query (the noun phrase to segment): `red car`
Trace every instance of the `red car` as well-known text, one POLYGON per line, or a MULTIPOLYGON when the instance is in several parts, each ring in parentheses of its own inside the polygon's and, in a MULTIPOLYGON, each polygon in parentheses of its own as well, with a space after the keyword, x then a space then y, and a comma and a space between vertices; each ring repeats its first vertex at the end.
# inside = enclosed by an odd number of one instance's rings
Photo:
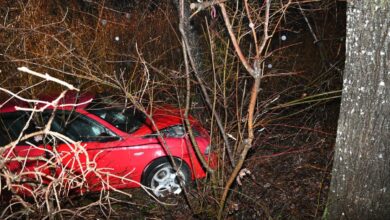
MULTIPOLYGON (((108 98, 97 99, 91 94, 78 95, 68 92, 66 96, 60 100, 56 109, 51 106, 31 117, 31 112, 16 107, 29 107, 25 102, 10 102, 0 107, 0 146, 5 146, 11 142, 17 140, 24 128, 23 134, 28 134, 41 130, 51 121, 50 135, 36 135, 25 140, 21 140, 16 146, 4 152, 2 156, 7 161, 6 166, 13 173, 22 174, 18 191, 31 190, 34 185, 47 185, 57 177, 62 177, 68 189, 76 189, 83 192, 88 191, 98 191, 104 189, 120 189, 147 186, 152 193, 157 196, 164 196, 170 193, 178 194, 182 191, 175 170, 172 166, 168 154, 172 155, 185 184, 196 178, 203 178, 206 174, 195 154, 183 123, 182 111, 168 106, 162 107, 155 107, 147 112, 152 116, 155 125, 141 112, 133 108, 125 108, 117 104, 108 98), (163 138, 163 142, 158 138, 156 125, 163 138)), ((191 117, 190 120, 196 141, 207 162, 216 156, 210 154, 210 138, 208 133, 197 120, 191 117)), ((40 100, 50 101, 55 100, 56 96, 40 97, 40 100)))

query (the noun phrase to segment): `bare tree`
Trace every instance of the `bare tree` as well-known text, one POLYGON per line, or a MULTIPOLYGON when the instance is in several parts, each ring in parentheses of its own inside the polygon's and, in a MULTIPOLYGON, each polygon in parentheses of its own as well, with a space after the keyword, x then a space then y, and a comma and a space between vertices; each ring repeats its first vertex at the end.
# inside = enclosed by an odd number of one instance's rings
POLYGON ((374 1, 349 1, 347 12, 347 47, 342 100, 334 160, 333 175, 328 203, 329 219, 390 219, 390 134, 389 129, 390 103, 389 99, 390 93, 389 85, 390 47, 389 21, 390 15, 390 1, 376 0, 374 1))

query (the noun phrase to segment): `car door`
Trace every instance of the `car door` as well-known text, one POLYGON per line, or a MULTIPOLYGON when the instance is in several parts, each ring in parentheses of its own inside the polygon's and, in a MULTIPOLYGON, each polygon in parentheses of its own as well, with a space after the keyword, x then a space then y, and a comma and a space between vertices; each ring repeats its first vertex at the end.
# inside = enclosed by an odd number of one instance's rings
POLYGON ((123 184, 131 173, 131 167, 129 166, 130 152, 124 148, 125 144, 120 136, 97 121, 87 116, 76 111, 59 111, 55 113, 55 119, 53 122, 52 130, 62 134, 66 137, 72 140, 73 143, 67 143, 65 139, 55 148, 61 153, 62 157, 61 162, 63 167, 67 169, 77 180, 86 180, 78 183, 79 185, 88 190, 98 190, 102 188, 108 188, 123 184))

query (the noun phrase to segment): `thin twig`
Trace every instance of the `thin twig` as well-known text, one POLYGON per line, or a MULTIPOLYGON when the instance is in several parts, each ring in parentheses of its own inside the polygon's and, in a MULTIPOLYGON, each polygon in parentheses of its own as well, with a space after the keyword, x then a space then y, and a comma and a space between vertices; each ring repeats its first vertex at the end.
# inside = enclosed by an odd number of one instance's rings
POLYGON ((227 14, 226 8, 224 3, 220 3, 219 5, 221 9, 222 14, 224 19, 225 24, 230 36, 232 42, 236 52, 241 62, 244 66, 250 75, 254 76, 254 70, 249 63, 245 57, 240 47, 236 37, 233 31, 232 26, 230 22, 229 18, 227 14))
MULTIPOLYGON (((257 101, 258 92, 260 85, 261 80, 263 73, 264 65, 260 57, 255 57, 256 59, 253 65, 254 67, 250 69, 247 68, 247 71, 252 75, 255 81, 252 86, 252 90, 250 96, 250 100, 248 108, 248 118, 247 122, 248 130, 248 138, 243 141, 244 148, 240 155, 240 157, 224 188, 220 203, 220 207, 218 213, 218 219, 222 219, 223 212, 228 194, 230 188, 234 182, 242 167, 248 152, 252 145, 254 138, 253 123, 254 125, 254 114, 257 101), (250 70, 253 72, 249 72, 250 70)), ((265 49, 265 45, 269 42, 270 36, 268 35, 268 31, 269 21, 271 0, 267 0, 266 3, 264 29, 264 34, 261 45, 257 54, 259 56, 262 54, 265 49)), ((228 19, 223 3, 220 5, 224 15, 225 24, 229 31, 229 33, 233 33, 228 19)), ((235 47, 237 53, 240 57, 239 51, 241 51, 237 43, 235 47)), ((242 62, 246 62, 248 60, 244 57, 240 58, 242 62)), ((234 34, 230 34, 231 38, 234 38, 234 34)), ((232 39, 232 40, 234 44, 234 40, 232 39)))

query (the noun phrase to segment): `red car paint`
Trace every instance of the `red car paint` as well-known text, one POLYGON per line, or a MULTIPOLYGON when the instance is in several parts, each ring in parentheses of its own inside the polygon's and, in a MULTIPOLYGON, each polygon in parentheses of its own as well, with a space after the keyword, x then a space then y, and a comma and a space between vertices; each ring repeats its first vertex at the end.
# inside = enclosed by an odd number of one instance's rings
MULTIPOLYGON (((167 157, 168 153, 164 148, 157 137, 150 135, 157 130, 152 124, 150 120, 146 119, 145 123, 137 130, 130 134, 118 129, 115 125, 111 124, 99 117, 87 111, 88 101, 95 98, 92 94, 85 94, 76 98, 76 93, 68 92, 64 98, 58 103, 57 111, 72 111, 86 117, 103 126, 119 137, 118 140, 101 142, 95 141, 81 143, 85 151, 78 154, 80 156, 76 157, 71 148, 75 146, 63 143, 59 143, 56 147, 56 151, 60 153, 61 159, 57 168, 49 168, 44 161, 30 159, 38 157, 46 157, 53 150, 53 146, 48 146, 38 145, 35 147, 25 144, 19 144, 12 151, 7 151, 2 155, 11 159, 7 166, 11 172, 21 172, 22 166, 24 172, 31 171, 29 175, 34 176, 34 172, 41 172, 45 174, 55 175, 64 172, 64 168, 76 173, 80 173, 88 168, 86 164, 86 158, 93 159, 97 163, 88 169, 100 170, 108 175, 97 177, 94 172, 86 172, 86 181, 81 191, 98 191, 105 187, 102 183, 102 179, 108 181, 111 187, 118 189, 139 187, 145 170, 152 162, 161 157, 167 157), (66 104, 75 104, 79 105, 75 107, 66 104), (80 158, 76 162, 74 158, 80 158)), ((185 135, 181 137, 164 137, 165 143, 173 157, 178 158, 183 162, 187 164, 191 171, 192 178, 202 178, 206 175, 192 148, 188 136, 185 135)), ((183 124, 182 111, 169 106, 156 107, 149 111, 155 124, 159 130, 169 127, 183 124)), ((190 117, 191 125, 198 130, 200 134, 196 138, 197 143, 203 154, 210 143, 210 138, 207 132, 196 119, 190 117)), ((16 107, 28 107, 27 103, 13 100, 0 108, 0 115, 4 113, 17 112, 16 107)), ((210 162, 211 166, 215 167, 215 155, 204 155, 207 160, 211 158, 210 162)), ((50 101, 54 100, 57 96, 45 96, 38 100, 50 101)), ((38 109, 45 104, 38 104, 38 109)), ((52 105, 46 109, 53 109, 52 105)), ((49 178, 46 182, 50 182, 49 178)))

